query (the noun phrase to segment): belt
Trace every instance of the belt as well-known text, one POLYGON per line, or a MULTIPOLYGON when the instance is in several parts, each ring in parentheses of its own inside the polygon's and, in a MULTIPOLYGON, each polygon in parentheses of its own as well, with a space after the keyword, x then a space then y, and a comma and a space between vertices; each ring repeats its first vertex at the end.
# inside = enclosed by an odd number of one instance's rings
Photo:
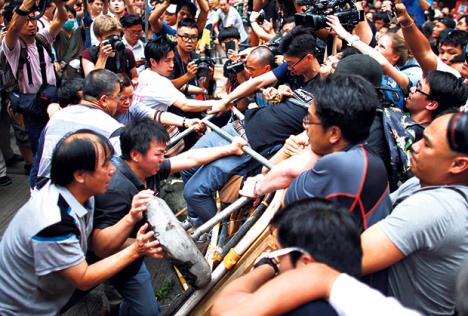
POLYGON ((233 126, 235 130, 236 130, 240 137, 241 137, 246 141, 248 142, 248 140, 243 123, 244 122, 240 120, 236 120, 234 121, 233 122, 233 126))

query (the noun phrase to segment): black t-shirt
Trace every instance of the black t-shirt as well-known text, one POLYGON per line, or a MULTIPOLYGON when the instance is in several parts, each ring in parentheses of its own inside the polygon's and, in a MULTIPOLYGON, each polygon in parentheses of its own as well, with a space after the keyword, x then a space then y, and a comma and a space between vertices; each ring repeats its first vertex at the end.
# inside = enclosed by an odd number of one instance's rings
POLYGON ((249 143, 255 150, 260 151, 264 150, 278 144, 282 144, 291 134, 298 134, 304 130, 302 123, 303 118, 307 113, 307 109, 293 104, 289 102, 285 102, 279 104, 247 110, 245 114, 244 126, 249 143))
MULTIPOLYGON (((114 157, 112 161, 117 170, 113 176, 107 192, 101 195, 95 196, 94 228, 103 229, 112 226, 122 219, 130 211, 133 196, 145 188, 145 186, 122 159, 118 157, 114 157)), ((160 191, 160 181, 167 178, 170 174, 171 167, 169 158, 161 164, 159 172, 154 176, 146 179, 147 188, 155 191, 157 196, 160 191)), ((136 274, 140 268, 143 261, 143 256, 132 263, 111 279, 116 280, 123 280, 136 274)), ((145 223, 145 219, 135 225, 129 236, 131 238, 135 238, 139 228, 145 223)))
MULTIPOLYGON (((291 135, 295 135, 301 133, 304 129, 302 121, 307 112, 307 108, 286 101, 278 104, 246 110, 245 115, 244 126, 249 143, 255 150, 260 151, 267 149, 279 144, 283 144, 286 139, 291 135)), ((313 87, 320 79, 318 75, 307 83, 306 91, 313 91, 313 87)))

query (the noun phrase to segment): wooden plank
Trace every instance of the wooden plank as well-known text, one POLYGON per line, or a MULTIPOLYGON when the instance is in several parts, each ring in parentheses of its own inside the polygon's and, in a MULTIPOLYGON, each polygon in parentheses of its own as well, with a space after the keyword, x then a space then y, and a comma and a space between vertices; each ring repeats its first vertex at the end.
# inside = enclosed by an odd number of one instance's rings
POLYGON ((213 288, 212 288, 192 311, 191 315, 210 315, 212 305, 217 293, 232 281, 238 278, 249 271, 258 257, 264 252, 269 249, 273 249, 275 246, 275 239, 271 234, 270 228, 269 227, 262 232, 262 233, 259 237, 243 255, 242 257, 233 269, 221 278, 213 288))

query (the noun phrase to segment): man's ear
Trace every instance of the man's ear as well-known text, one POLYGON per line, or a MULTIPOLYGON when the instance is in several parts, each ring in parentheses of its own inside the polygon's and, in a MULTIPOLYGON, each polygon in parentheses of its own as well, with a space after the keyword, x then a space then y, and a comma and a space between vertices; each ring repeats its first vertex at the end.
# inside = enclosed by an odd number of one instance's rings
POLYGON ((450 167, 449 172, 454 175, 460 175, 468 170, 468 157, 464 156, 460 157, 458 157, 454 159, 450 167))
POLYGON ((329 143, 335 145, 333 144, 337 144, 342 138, 342 133, 341 129, 337 126, 332 126, 327 129, 327 133, 329 137, 329 143))
POLYGON ((78 170, 73 173, 73 174, 75 182, 76 182, 80 184, 84 184, 85 182, 85 172, 82 170, 78 170))
POLYGON ((431 111, 432 111, 436 110, 439 106, 438 102, 436 101, 432 101, 427 105, 425 106, 426 110, 431 111))
POLYGON ((139 151, 135 150, 131 150, 130 153, 130 160, 135 163, 139 163, 141 161, 142 155, 139 151))
POLYGON ((296 265, 296 266, 300 266, 310 264, 316 262, 316 261, 312 256, 308 255, 302 255, 299 259, 296 265))

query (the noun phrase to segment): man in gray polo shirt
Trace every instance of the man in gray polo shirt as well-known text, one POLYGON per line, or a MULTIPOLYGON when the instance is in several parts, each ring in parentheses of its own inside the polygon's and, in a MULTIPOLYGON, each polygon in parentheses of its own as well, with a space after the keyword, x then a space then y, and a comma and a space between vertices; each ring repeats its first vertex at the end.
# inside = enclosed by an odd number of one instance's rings
POLYGON ((144 225, 139 231, 135 242, 119 252, 90 266, 85 259, 85 254, 88 248, 88 238, 91 234, 93 223, 94 201, 93 195, 104 193, 116 169, 110 161, 113 152, 112 147, 106 138, 94 132, 81 130, 74 133, 59 142, 53 154, 51 165, 51 181, 32 197, 18 212, 7 229, 0 244, 0 315, 56 315, 71 297, 76 288, 85 291, 104 281, 141 256, 146 255, 161 259, 162 251, 158 241, 151 241, 154 232, 145 233, 148 225, 144 225))

